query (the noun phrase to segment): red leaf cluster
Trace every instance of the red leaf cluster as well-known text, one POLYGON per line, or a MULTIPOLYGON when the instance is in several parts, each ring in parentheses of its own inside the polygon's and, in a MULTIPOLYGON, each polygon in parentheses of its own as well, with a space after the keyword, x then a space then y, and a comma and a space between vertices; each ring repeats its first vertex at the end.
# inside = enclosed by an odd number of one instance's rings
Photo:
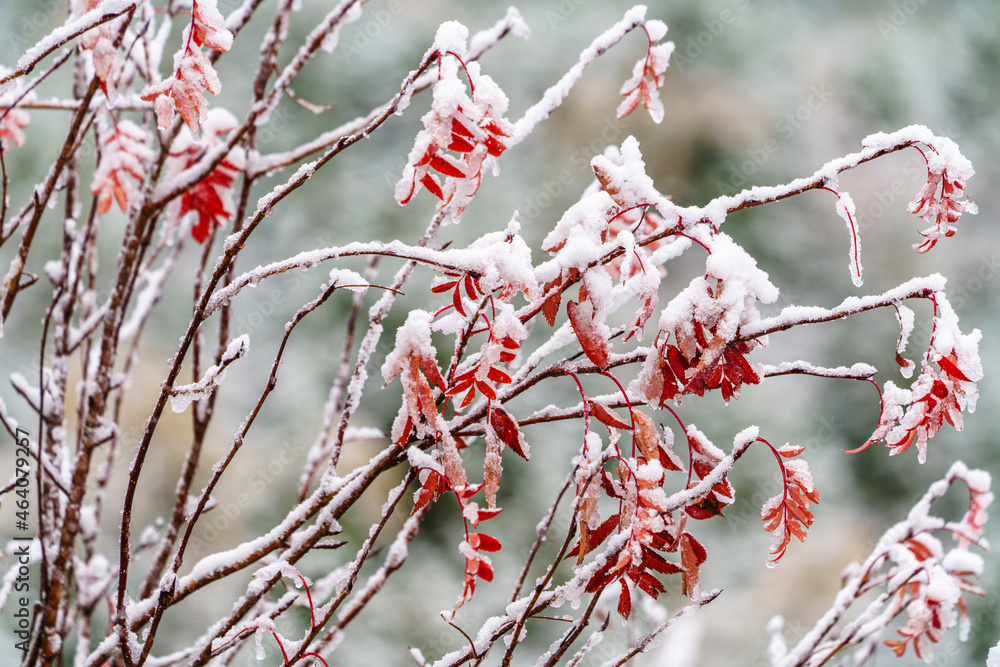
POLYGON ((793 535, 801 541, 806 540, 806 532, 813 522, 813 516, 809 505, 820 501, 806 463, 802 461, 783 462, 781 458, 792 458, 798 456, 805 448, 787 445, 774 451, 782 472, 783 482, 782 492, 768 500, 762 508, 762 519, 765 523, 765 529, 773 534, 771 542, 771 557, 768 564, 773 566, 783 556, 793 535))
MULTIPOLYGON (((725 317, 725 309, 709 317, 701 316, 692 309, 692 318, 685 328, 670 332, 648 357, 641 385, 645 397, 661 406, 671 399, 691 393, 701 396, 707 391, 719 389, 725 402, 738 397, 743 384, 759 384, 760 377, 745 356, 760 344, 758 340, 734 341, 719 333, 721 324, 725 317), (668 341, 672 332, 675 343, 668 341)), ((719 279, 714 290, 710 284, 710 278, 706 275, 704 287, 710 300, 717 301, 727 286, 719 279)))
POLYGON ((940 238, 953 236, 957 231, 953 224, 958 221, 962 213, 969 209, 971 204, 967 199, 963 200, 965 184, 963 180, 949 177, 947 168, 937 171, 928 170, 928 180, 909 207, 908 211, 919 216, 932 226, 919 233, 927 239, 922 243, 914 246, 921 254, 934 247, 940 238))
MULTIPOLYGON (((453 485, 446 476, 435 470, 427 468, 420 470, 419 477, 422 483, 414 496, 414 505, 411 515, 432 502, 447 491, 452 491, 463 510, 462 514, 466 521, 477 527, 481 521, 493 518, 502 511, 498 508, 480 509, 477 504, 469 500, 483 488, 484 484, 471 484, 453 485)), ((485 554, 500 551, 502 544, 495 538, 483 532, 470 532, 466 529, 466 539, 458 546, 466 561, 464 586, 455 606, 455 611, 473 596, 478 578, 488 582, 493 580, 492 560, 485 554)))
MULTIPOLYGON (((967 604, 962 596, 963 592, 985 597, 985 591, 969 579, 979 573, 953 566, 949 567, 948 558, 941 559, 941 545, 934 537, 922 533, 903 543, 920 567, 906 584, 901 587, 894 597, 894 604, 897 609, 906 609, 907 623, 896 631, 902 640, 884 640, 885 645, 892 649, 896 657, 902 657, 911 644, 917 657, 929 663, 934 659, 930 644, 940 642, 946 631, 960 623, 965 626, 969 624, 967 604)), ((952 562, 962 563, 962 558, 952 562)))
POLYGON ((578 542, 568 555, 582 561, 585 556, 607 540, 615 531, 628 533, 628 540, 616 557, 610 558, 597 569, 587 582, 586 591, 596 593, 617 580, 621 586, 618 610, 623 617, 630 615, 632 599, 629 582, 655 599, 665 588, 658 575, 681 574, 683 593, 694 598, 698 593, 699 571, 707 556, 706 551, 696 539, 684 530, 687 517, 682 515, 678 522, 667 509, 663 486, 666 470, 683 471, 683 464, 659 434, 652 419, 640 410, 630 410, 631 424, 621 419, 619 415, 599 402, 588 401, 588 412, 612 431, 619 429, 632 431, 636 447, 641 451, 641 457, 620 460, 614 474, 604 470, 598 472, 599 487, 609 497, 620 501, 620 510, 595 526, 582 503, 578 526, 580 534, 578 542), (663 554, 679 553, 680 563, 668 561, 663 554))
POLYGON ((479 391, 491 401, 496 399, 497 393, 493 383, 506 384, 511 383, 511 378, 506 372, 494 365, 498 363, 508 363, 514 359, 520 343, 512 337, 507 336, 498 341, 491 339, 484 344, 479 360, 470 368, 455 376, 446 393, 450 396, 465 393, 464 399, 457 409, 463 409, 472 403, 479 391))
POLYGON ((17 108, 10 108, 0 107, 0 149, 5 155, 12 141, 18 147, 22 147, 26 139, 23 129, 30 123, 30 116, 27 111, 17 108))
POLYGON ((659 89, 665 81, 663 74, 667 68, 673 48, 673 43, 657 44, 651 38, 645 57, 637 62, 634 68, 632 77, 623 84, 620 93, 626 97, 617 109, 617 117, 622 118, 632 112, 638 105, 640 101, 649 112, 652 119, 657 123, 662 121, 664 114, 663 106, 659 96, 659 89))
MULTIPOLYGON (((197 221, 191 228, 192 237, 199 243, 203 243, 210 236, 212 225, 224 226, 234 214, 232 199, 233 182, 240 169, 232 161, 224 160, 204 178, 182 194, 180 198, 180 217, 191 211, 197 214, 197 221)), ((197 157, 188 157, 187 167, 193 166, 197 161, 197 157)))
MULTIPOLYGON (((467 313, 463 304, 463 296, 467 296, 470 301, 474 301, 484 294, 477 279, 468 274, 460 275, 452 273, 446 273, 446 275, 455 279, 432 286, 431 291, 438 294, 452 290, 452 305, 463 317, 467 317, 467 313)), ((449 307, 447 306, 438 311, 437 315, 449 307)))
MULTIPOLYGON (((117 74, 119 68, 115 57, 116 53, 115 40, 121 28, 122 18, 114 21, 106 22, 83 33, 79 39, 81 49, 91 52, 95 74, 100 86, 106 97, 110 97, 112 93, 107 83, 117 74)), ((76 14, 82 15, 100 6, 101 0, 86 0, 78 5, 76 14)))
MULTIPOLYGON (((452 204, 455 217, 460 216, 480 185, 484 161, 500 156, 506 148, 514 128, 503 116, 506 110, 506 99, 489 77, 479 77, 478 65, 461 63, 467 74, 473 92, 471 96, 456 93, 457 80, 438 71, 442 79, 434 86, 432 108, 422 119, 425 128, 418 134, 402 177, 396 186, 395 196, 399 204, 406 205, 422 186, 439 200, 438 211, 452 204), (479 96, 493 102, 480 103, 474 92, 477 87, 488 90, 490 94, 479 96)), ((450 56, 457 58, 454 54, 438 54, 439 59, 450 56)))
POLYGON ((666 590, 658 575, 681 574, 684 594, 694 597, 697 593, 699 570, 707 555, 701 544, 692 536, 684 531, 684 517, 678 522, 665 510, 663 489, 664 471, 657 461, 646 462, 642 459, 632 459, 629 465, 619 465, 619 480, 612 480, 606 472, 602 472, 602 486, 609 495, 622 501, 625 508, 622 513, 612 515, 595 530, 590 531, 582 524, 581 539, 569 555, 581 557, 601 544, 616 530, 629 532, 628 541, 615 558, 610 558, 594 572, 586 587, 587 592, 599 592, 615 580, 622 586, 618 607, 619 614, 627 618, 631 610, 631 599, 627 578, 638 588, 655 599, 666 590), (663 553, 680 553, 681 564, 666 560, 663 553), (626 513, 631 506, 631 514, 626 513))
POLYGON ((97 196, 98 213, 107 213, 114 201, 123 212, 127 212, 129 203, 135 200, 138 195, 135 183, 141 183, 145 177, 146 166, 154 157, 153 151, 145 144, 146 136, 142 129, 129 120, 120 120, 101 138, 101 155, 91 188, 93 194, 97 196))
POLYGON ((473 596, 478 578, 490 582, 493 578, 492 561, 485 553, 499 551, 502 545, 496 538, 484 533, 468 533, 466 540, 461 543, 459 547, 460 552, 465 556, 466 562, 464 585, 462 593, 456 603, 456 610, 473 596))
MULTIPOLYGON (((883 441, 891 448, 890 454, 901 453, 916 444, 919 461, 925 460, 928 441, 937 434, 945 421, 960 431, 964 424, 962 410, 970 405, 974 406, 977 396, 977 387, 970 374, 977 378, 981 376, 981 371, 962 370, 957 354, 953 350, 947 355, 932 354, 933 364, 925 360, 920 374, 908 392, 891 387, 891 399, 884 395, 878 427, 870 439, 863 445, 849 453, 861 451, 876 442, 883 441), (902 405, 909 403, 904 412, 902 405)), ((887 382, 887 395, 890 388, 887 382)))
POLYGON ((192 22, 186 29, 182 38, 183 44, 174 59, 174 71, 172 75, 158 84, 150 86, 141 96, 141 100, 153 102, 159 129, 167 129, 173 121, 175 111, 179 113, 192 132, 196 135, 207 112, 207 102, 203 92, 218 94, 221 90, 221 83, 211 61, 200 47, 205 46, 218 52, 228 51, 232 43, 232 34, 226 29, 224 20, 216 5, 216 0, 192 0, 192 22))
POLYGON ((427 424, 437 431, 438 411, 430 382, 444 392, 445 387, 444 380, 435 359, 418 351, 412 351, 405 367, 398 367, 386 378, 387 382, 400 373, 404 399, 403 408, 406 420, 401 432, 395 441, 398 446, 405 446, 415 425, 420 424, 427 424))

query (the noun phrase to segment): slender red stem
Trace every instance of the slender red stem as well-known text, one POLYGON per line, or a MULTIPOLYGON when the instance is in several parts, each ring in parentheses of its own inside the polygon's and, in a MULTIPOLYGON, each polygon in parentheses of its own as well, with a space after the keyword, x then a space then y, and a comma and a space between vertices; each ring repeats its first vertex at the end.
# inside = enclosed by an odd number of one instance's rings
POLYGON ((287 667, 289 663, 287 654, 278 634, 273 630, 271 630, 271 633, 278 645, 281 651, 283 658, 283 664, 287 667))
MULTIPOLYGON (((858 242, 856 226, 850 213, 845 206, 845 211, 847 215, 852 237, 852 256, 856 274, 860 277, 861 271, 860 259, 858 249, 858 242)), ((839 201, 841 195, 835 190, 826 186, 821 186, 819 189, 828 191, 836 195, 839 201)))

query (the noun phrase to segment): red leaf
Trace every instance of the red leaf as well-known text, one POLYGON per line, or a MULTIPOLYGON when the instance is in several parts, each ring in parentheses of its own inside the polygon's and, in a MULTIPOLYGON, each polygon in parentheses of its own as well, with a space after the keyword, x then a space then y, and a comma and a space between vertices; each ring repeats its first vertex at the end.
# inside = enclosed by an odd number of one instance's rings
POLYGON ((665 588, 663 584, 657 578, 650 574, 644 572, 639 575, 637 579, 634 579, 639 588, 643 590, 653 598, 656 599, 660 593, 664 592, 665 588))
POLYGON ((511 377, 504 372, 497 368, 491 367, 487 374, 487 378, 495 382, 498 382, 504 384, 509 384, 511 381, 511 377))
POLYGON ((659 452, 661 445, 661 441, 654 422, 649 416, 637 410, 632 412, 632 418, 634 419, 636 426, 634 433, 635 442, 647 461, 658 461, 660 457, 659 452))
POLYGON ((485 396, 492 401, 496 399, 496 393, 495 389, 488 384, 482 381, 476 380, 475 384, 477 389, 485 396))
POLYGON ((228 197, 234 178, 233 165, 225 161, 204 178, 182 194, 180 200, 180 216, 192 211, 197 214, 198 220, 191 230, 192 236, 197 242, 202 243, 209 237, 213 222, 220 226, 229 220, 231 214, 222 198, 223 193, 228 197))
POLYGON ((588 400, 588 405, 589 413, 602 423, 611 428, 628 430, 632 430, 632 425, 620 419, 617 414, 603 405, 592 400, 588 400))
POLYGON ((452 135, 451 143, 448 145, 448 149, 451 150, 462 153, 466 153, 470 152, 474 149, 474 145, 466 139, 460 136, 452 135))
POLYGON ((492 136, 486 136, 484 143, 487 148, 487 152, 492 156, 496 157, 502 154, 506 148, 506 146, 498 140, 492 136))
POLYGON ((955 378, 967 382, 972 382, 957 366, 952 360, 947 357, 941 356, 936 362, 942 371, 955 378))
POLYGON ((415 494, 413 513, 417 511, 434 500, 447 490, 447 486, 445 478, 436 472, 432 470, 428 475, 422 486, 415 494))
POLYGON ((661 573, 669 575, 682 573, 684 571, 682 567, 668 561, 659 554, 647 547, 643 549, 643 555, 642 566, 647 569, 651 569, 661 573))
POLYGON ((502 408, 497 406, 491 406, 488 415, 489 425, 500 440, 518 455, 526 460, 529 458, 523 437, 518 428, 517 422, 502 408))
POLYGON ((481 490, 484 484, 480 483, 478 484, 467 484, 462 487, 456 488, 455 491, 462 499, 467 499, 473 496, 481 490))
POLYGON ((501 543, 496 538, 484 533, 470 533, 468 539, 470 546, 477 551, 492 552, 499 551, 502 547, 501 543))
POLYGON ((609 348, 607 339, 594 319, 593 304, 589 301, 584 301, 580 303, 569 301, 567 305, 567 314, 583 350, 589 359, 601 370, 606 370, 609 362, 609 348))
POLYGON ((453 304, 457 312, 461 314, 463 317, 468 316, 462 304, 461 293, 460 289, 455 289, 453 296, 453 304))
POLYGON ((466 175, 458 166, 452 163, 450 159, 440 155, 436 154, 430 158, 430 165, 432 168, 446 176, 465 179, 466 175))
MULTIPOLYGON (((605 541, 619 526, 619 514, 612 514, 594 530, 589 532, 587 538, 587 549, 583 555, 597 547, 605 541)), ((580 543, 579 543, 567 554, 567 558, 580 555, 580 543)))
POLYGON ((619 581, 621 588, 617 610, 622 617, 626 619, 629 617, 631 610, 631 594, 626 581, 624 577, 619 579, 619 581))
POLYGON ((683 594, 693 598, 698 588, 700 565, 707 559, 707 553, 700 543, 688 533, 683 533, 680 539, 680 549, 682 564, 684 571, 682 579, 683 594))
POLYGON ((490 509, 481 509, 477 510, 477 519, 476 524, 483 521, 493 518, 499 514, 503 510, 500 508, 494 508, 490 509))
POLYGON ((429 173, 425 173, 420 180, 421 184, 430 192, 439 199, 443 200, 444 199, 442 190, 435 177, 429 173))
POLYGON ((443 293, 452 289, 456 285, 458 281, 450 281, 431 287, 431 291, 434 293, 443 293))
POLYGON ((451 130, 453 138, 458 137, 463 137, 472 138, 473 136, 472 132, 461 122, 456 118, 452 117, 452 121, 451 130))

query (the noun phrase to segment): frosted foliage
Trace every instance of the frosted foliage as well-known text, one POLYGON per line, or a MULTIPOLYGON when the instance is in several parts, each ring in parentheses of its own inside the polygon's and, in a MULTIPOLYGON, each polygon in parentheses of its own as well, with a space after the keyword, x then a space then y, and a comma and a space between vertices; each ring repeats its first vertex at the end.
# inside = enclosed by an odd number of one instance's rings
POLYGON ((464 59, 466 54, 466 44, 469 34, 468 28, 460 22, 454 21, 449 21, 442 24, 438 29, 433 42, 433 49, 443 52, 451 52, 459 57, 464 59))
MULTIPOLYGON (((667 69, 675 49, 665 25, 639 4, 583 40, 577 30, 536 31, 536 43, 509 45, 531 32, 515 7, 469 27, 436 14, 445 5, 390 3, 234 0, 71 0, 68 18, 0 74, 0 147, 4 161, 0 245, 10 240, 0 291, 0 331, 40 359, 15 359, 0 418, 33 474, 0 487, 0 502, 30 506, 36 540, 0 545, 0 608, 25 607, 17 583, 28 565, 49 583, 37 592, 26 663, 234 664, 250 659, 330 665, 411 658, 419 664, 601 664, 697 662, 701 631, 693 615, 722 592, 707 585, 723 569, 752 573, 808 554, 800 544, 823 526, 819 493, 835 515, 841 494, 826 491, 833 465, 812 466, 817 457, 908 455, 936 467, 930 442, 941 429, 961 430, 978 400, 983 333, 963 331, 941 274, 912 277, 879 293, 864 294, 856 204, 839 186, 894 151, 924 157, 927 175, 910 204, 923 254, 965 229, 960 217, 977 209, 964 193, 975 170, 953 142, 918 125, 866 137, 859 148, 797 178, 681 206, 658 187, 671 133, 648 134, 667 116, 661 90, 681 91, 690 73, 667 69), (823 198, 822 218, 800 224, 845 224, 851 288, 828 305, 786 304, 765 268, 810 260, 769 227, 767 249, 737 243, 725 223, 753 225, 762 218, 733 214, 799 196, 823 198), (852 416, 875 429, 870 440, 844 453, 787 440, 778 417, 795 382, 849 380, 869 405, 852 416), (634 122, 646 148, 608 117, 614 143, 595 155, 596 136, 568 155, 536 131, 573 94, 587 109, 649 112, 634 122), (372 238, 390 195, 369 183, 354 189, 358 206, 341 206, 351 166, 406 155, 394 187, 396 238, 372 238), (495 176, 541 150, 554 171, 534 175, 561 208, 519 217, 515 193, 495 176), (895 311, 900 336, 860 363, 858 346, 827 346, 826 331, 863 339, 878 316, 890 325, 895 311), (531 49, 542 84, 512 87, 504 59, 512 48, 531 49), (347 118, 333 108, 364 77, 379 101, 347 118), (724 553, 726 525, 769 535, 769 546, 724 553), (412 616, 372 652, 371 633, 395 605, 412 616), (302 76, 330 64, 324 50, 343 65, 322 90, 310 91, 302 76), (772 492, 757 495, 741 467, 749 450, 772 492), (744 522, 732 508, 738 492, 761 510, 761 521, 744 522), (285 108, 324 114, 329 122, 288 124, 285 108), (612 70, 611 80, 587 70, 613 49, 612 70), (326 188, 335 205, 309 208, 309 197, 326 188), (764 402, 733 409, 742 388, 764 402), (439 587, 457 601, 436 615, 439 587), (249 354, 251 329, 258 358, 229 367, 249 354), (320 226, 332 242, 300 232, 320 226), (31 125, 36 112, 63 120, 31 125), (63 132, 32 147, 33 134, 63 132)), ((930 660, 974 628, 966 613, 994 564, 987 559, 991 476, 957 461, 859 563, 845 567, 839 591, 811 630, 797 618, 768 623, 767 656, 774 667, 872 661, 879 651, 930 660)))
POLYGON ((431 314, 421 310, 414 310, 408 314, 406 322, 397 330, 394 348, 383 363, 381 371, 383 379, 387 382, 408 365, 408 357, 412 354, 436 354, 435 349, 431 341, 431 314))

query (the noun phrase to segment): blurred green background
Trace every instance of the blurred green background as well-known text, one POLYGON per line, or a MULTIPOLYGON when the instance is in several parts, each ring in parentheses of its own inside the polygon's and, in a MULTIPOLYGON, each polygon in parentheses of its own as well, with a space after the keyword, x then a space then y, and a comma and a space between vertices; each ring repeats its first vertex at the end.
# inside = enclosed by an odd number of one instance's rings
MULTIPOLYGON (((944 273, 964 331, 984 331, 979 406, 961 434, 946 426, 931 443, 927 464, 918 465, 913 451, 891 459, 881 446, 849 457, 841 451, 862 444, 877 424, 878 400, 870 384, 779 377, 752 388, 724 409, 719 395, 685 401, 679 413, 725 450, 742 427, 757 423, 768 440, 803 444, 822 500, 808 541, 794 544, 776 569, 766 569, 767 537, 758 519, 761 502, 776 491, 777 476, 769 453, 751 450, 732 475, 738 500, 726 517, 692 527, 710 554, 701 578, 705 588, 723 587, 725 593, 635 665, 765 665, 766 623, 774 613, 784 614, 790 639, 810 626, 834 598, 843 566, 866 555, 876 540, 955 459, 998 473, 998 281, 998 144, 1000 140, 1000 6, 987 0, 811 3, 774 0, 663 1, 649 3, 648 17, 665 20, 676 49, 661 93, 667 118, 656 126, 642 110, 617 121, 618 90, 645 46, 640 35, 631 35, 591 67, 564 104, 529 140, 503 155, 501 175, 487 178, 460 225, 441 233, 458 247, 485 232, 503 228, 517 209, 528 244, 534 248, 590 182, 589 157, 633 134, 639 139, 651 177, 680 204, 703 204, 716 195, 808 175, 830 159, 858 150, 865 135, 919 123, 955 140, 978 171, 966 189, 981 213, 961 218, 959 234, 920 256, 911 248, 924 224, 905 209, 924 181, 923 161, 914 150, 888 156, 840 178, 858 206, 866 285, 854 289, 847 271, 847 238, 830 194, 818 192, 732 215, 723 229, 743 244, 783 292, 778 304, 834 305, 850 294, 877 293, 919 274, 944 273)), ((315 58, 292 87, 301 98, 337 108, 317 116, 286 99, 257 138, 260 153, 286 150, 389 99, 429 45, 440 22, 457 18, 476 32, 504 16, 506 4, 449 0, 404 3, 372 0, 359 20, 343 29, 338 50, 315 58)), ((433 200, 423 193, 404 209, 391 196, 429 98, 422 94, 407 111, 323 169, 262 224, 238 262, 241 270, 315 247, 372 239, 416 241, 433 211, 433 200)), ((278 386, 217 497, 223 503, 250 487, 250 502, 229 516, 209 514, 199 534, 203 554, 233 545, 269 527, 285 513, 338 361, 349 297, 344 295, 305 321, 281 369, 278 386)), ((460 524, 453 503, 441 502, 412 548, 411 559, 333 653, 330 665, 409 665, 402 644, 420 648, 430 660, 465 643, 438 615, 461 590, 460 524)), ((519 7, 534 34, 526 43, 510 36, 482 58, 482 67, 509 95, 514 120, 575 62, 581 49, 623 15, 630 3, 540 0, 519 7)), ((579 423, 531 429, 532 462, 505 461, 500 517, 490 523, 505 545, 494 561, 497 575, 455 619, 470 634, 503 603, 544 507, 550 504, 580 442, 579 423)), ((229 371, 205 464, 219 456, 262 386, 285 321, 314 294, 328 273, 322 269, 274 278, 236 300, 236 333, 251 333, 251 354, 229 371)), ((875 364, 881 381, 899 378, 893 359, 898 328, 890 310, 773 337, 757 361, 805 360, 824 365, 875 364)), ((127 407, 126 446, 133 444, 191 311, 188 277, 199 253, 190 247, 148 338, 127 407)), ((951 631, 935 649, 940 665, 980 665, 1000 636, 1000 582, 992 555, 982 582, 990 594, 969 604, 974 634, 965 644, 951 631)), ((26 145, 7 154, 12 208, 18 208, 51 161, 67 121, 63 112, 34 111, 26 145)), ((430 274, 424 271, 406 288, 373 360, 366 402, 355 423, 388 429, 400 401, 398 383, 382 389, 378 369, 408 308, 438 306, 426 297, 430 274)), ((21 52, 66 16, 63 3, 0 1, 0 64, 13 66, 21 52)), ((37 372, 37 332, 51 289, 42 281, 20 300, 0 347, 4 372, 37 372)), ((158 433, 154 471, 146 473, 145 522, 165 511, 186 446, 187 415, 169 416, 158 433)), ((273 2, 268 2, 217 67, 225 90, 211 102, 243 116, 256 52, 273 2)), ((225 612, 247 581, 233 579, 192 598, 183 613, 166 616, 162 654, 225 612)), ((334 3, 305 0, 279 62, 287 63, 303 36, 334 3)), ((578 400, 569 380, 511 404, 514 414, 578 400)), ((346 539, 358 544, 385 498, 388 484, 345 518, 346 539)), ((59 251, 59 219, 54 211, 28 265, 35 273, 59 251)), ((614 617, 604 641, 582 664, 595 666, 625 649, 626 632, 614 617)), ((694 251, 670 268, 661 303, 704 267, 694 251)), ((530 655, 539 655, 563 629, 558 621, 535 621, 529 628, 530 655)), ((113 266, 123 220, 110 214, 104 224, 104 271, 113 266)), ((303 569, 315 579, 350 558, 335 550, 309 559, 303 569)), ((927 342, 929 310, 916 303, 918 324, 909 349, 915 358, 927 342)), ((0 393, 10 412, 30 424, 30 416, 5 382, 0 393)), ((381 442, 351 445, 344 464, 365 462, 381 442)), ((869 665, 919 665, 912 653, 897 661, 886 648, 869 665)), ((116 548, 117 512, 104 516, 108 554, 116 548)), ((62 94, 67 80, 56 78, 38 91, 40 99, 62 94)), ((937 509, 957 519, 963 500, 953 493, 937 509)), ((684 604, 674 581, 664 602, 671 614, 684 604)), ((259 195, 288 177, 287 170, 262 183, 259 195)), ((384 261, 378 282, 387 284, 396 265, 384 261)), ((257 664, 250 650, 231 664, 257 664)), ((236 0, 219 0, 224 15, 237 6, 236 0)), ((998 543, 997 521, 991 519, 988 534, 998 543)), ((281 657, 272 645, 267 660, 277 665, 281 657)))

